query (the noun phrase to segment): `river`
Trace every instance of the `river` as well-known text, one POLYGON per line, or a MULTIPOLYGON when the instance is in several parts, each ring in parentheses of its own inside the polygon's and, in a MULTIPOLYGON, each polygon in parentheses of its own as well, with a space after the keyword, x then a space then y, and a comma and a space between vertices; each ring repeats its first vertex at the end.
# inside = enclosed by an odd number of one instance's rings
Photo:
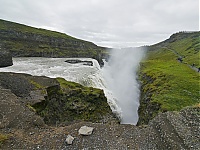
POLYGON ((25 73, 30 74, 36 76, 45 76, 53 78, 60 77, 64 78, 69 81, 77 82, 85 86, 91 86, 97 88, 103 89, 105 94, 107 98, 108 103, 113 112, 121 119, 121 124, 136 124, 138 120, 138 116, 137 111, 139 104, 139 85, 135 78, 137 78, 136 73, 139 62, 142 57, 139 51, 127 51, 122 51, 115 51, 109 62, 105 62, 105 66, 101 69, 98 63, 95 59, 87 58, 53 58, 31 57, 25 57, 13 58, 13 66, 2 68, 0 68, 0 72, 8 72, 25 73), (93 61, 93 66, 86 65, 83 63, 79 63, 73 64, 65 62, 67 60, 73 60, 77 59, 83 61, 93 61), (134 58, 136 53, 138 53, 136 58, 134 58), (119 58, 121 56, 125 59, 119 58))

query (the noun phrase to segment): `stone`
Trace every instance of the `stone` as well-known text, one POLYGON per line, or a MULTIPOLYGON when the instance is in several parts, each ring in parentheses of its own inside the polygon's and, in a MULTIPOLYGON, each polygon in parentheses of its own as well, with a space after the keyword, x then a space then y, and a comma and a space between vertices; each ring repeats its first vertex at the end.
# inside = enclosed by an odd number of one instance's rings
POLYGON ((79 131, 79 135, 91 135, 93 131, 94 128, 93 127, 83 126, 79 129, 78 133, 79 131))
POLYGON ((74 137, 73 137, 70 135, 68 135, 65 141, 66 141, 67 144, 70 145, 73 143, 74 137))
POLYGON ((12 57, 10 53, 6 51, 1 49, 1 46, 0 48, 0 67, 5 67, 14 65, 13 64, 12 57))

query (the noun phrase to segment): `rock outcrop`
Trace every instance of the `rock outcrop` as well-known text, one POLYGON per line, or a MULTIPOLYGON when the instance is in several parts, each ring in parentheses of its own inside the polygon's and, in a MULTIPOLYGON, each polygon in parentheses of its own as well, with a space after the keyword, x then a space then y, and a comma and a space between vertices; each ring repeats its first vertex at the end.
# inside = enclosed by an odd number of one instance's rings
MULTIPOLYGON (((44 118, 45 124, 57 125, 62 123, 69 124, 78 121, 104 122, 109 122, 110 120, 118 122, 118 118, 115 118, 108 104, 107 105, 107 100, 102 90, 98 89, 85 87, 77 83, 67 81, 61 78, 54 79, 42 76, 41 77, 33 76, 27 74, 13 73, 0 73, 0 86, 4 89, 9 90, 10 96, 11 96, 9 100, 16 101, 16 107, 23 107, 35 111, 35 115, 39 115, 44 118), (11 100, 15 98, 19 100, 11 100), (14 94, 14 98, 12 98, 14 94)), ((8 101, 5 106, 6 110, 11 110, 15 114, 19 114, 13 110, 16 108, 8 102, 8 101)), ((5 98, 2 93, 2 101, 3 103, 5 98)), ((16 110, 25 110, 21 108, 16 110)))
POLYGON ((0 148, 5 149, 67 149, 71 150, 76 149, 143 149, 153 149, 157 150, 164 149, 191 149, 197 150, 200 146, 199 134, 200 116, 200 107, 199 105, 182 109, 180 112, 171 112, 159 113, 154 119, 150 120, 148 125, 143 126, 125 125, 119 125, 115 119, 105 122, 101 122, 102 116, 111 115, 107 107, 101 91, 93 88, 85 88, 79 84, 68 82, 61 78, 53 79, 46 77, 38 77, 25 74, 9 73, 0 73, 0 134, 8 136, 0 148), (43 117, 48 119, 48 121, 44 122, 43 117), (39 94, 37 92, 40 91, 39 97, 33 94, 39 94), (44 99, 36 99, 41 97, 43 95, 44 99), (69 112, 64 111, 65 106, 69 112), (45 125, 50 122, 52 126, 45 125), (83 122, 85 120, 94 122, 83 122), (81 116, 84 118, 76 118, 81 116), (86 135, 90 136, 82 136, 82 134, 86 135), (96 118, 91 118, 95 116, 96 118), (61 119, 66 118, 66 120, 61 119))
POLYGON ((12 56, 9 52, 6 51, 1 49, 1 46, 0 48, 0 67, 4 67, 11 66, 13 65, 12 56))
POLYGON ((135 150, 140 149, 145 150, 152 149, 156 150, 175 149, 188 149, 195 150, 199 149, 200 145, 199 135, 200 113, 200 107, 191 107, 183 109, 181 112, 170 112, 158 114, 160 115, 151 121, 148 126, 143 126, 139 127, 131 125, 107 124, 92 123, 86 122, 82 122, 76 123, 72 125, 60 127, 43 128, 38 128, 25 131, 22 130, 16 131, 12 129, 8 130, 1 130, 4 134, 11 133, 12 138, 3 144, 1 148, 4 149, 37 149, 38 147, 41 149, 59 149, 57 150, 65 149, 69 150, 80 149, 114 149, 118 150, 127 149, 135 150), (91 135, 87 136, 78 135, 77 132, 83 126, 89 126, 95 128, 95 129, 91 135), (66 139, 69 134, 75 139, 71 145, 66 144, 66 139))
POLYGON ((117 120, 112 113, 112 112, 107 102, 107 100, 102 90, 93 88, 91 87, 85 87, 77 83, 66 81, 65 80, 61 78, 57 78, 57 80, 61 83, 58 85, 51 86, 47 88, 47 95, 45 98, 45 100, 35 104, 33 106, 36 110, 38 114, 44 118, 44 120, 47 124, 54 125, 62 123, 67 124, 71 124, 72 122, 79 121, 101 122, 101 121, 105 120, 106 117, 111 116, 108 118, 114 118, 110 120, 117 120))

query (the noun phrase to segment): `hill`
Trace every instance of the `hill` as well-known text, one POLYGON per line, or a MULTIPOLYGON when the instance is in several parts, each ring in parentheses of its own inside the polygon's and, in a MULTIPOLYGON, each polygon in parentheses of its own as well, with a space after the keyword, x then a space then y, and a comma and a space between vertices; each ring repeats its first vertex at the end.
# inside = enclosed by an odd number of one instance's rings
POLYGON ((164 149, 197 149, 200 147, 199 132, 200 117, 199 90, 199 74, 194 67, 190 66, 191 63, 198 67, 198 57, 194 56, 199 54, 198 42, 199 32, 195 33, 179 33, 172 36, 167 40, 152 46, 147 47, 147 54, 146 59, 141 62, 141 67, 139 72, 141 84, 141 103, 139 111, 140 118, 139 123, 142 126, 126 125, 121 125, 112 113, 108 105, 103 91, 98 89, 85 87, 76 83, 66 81, 60 77, 55 79, 42 76, 39 77, 26 74, 8 73, 0 73, 0 145, 0 149, 92 149, 153 149, 157 150, 164 149), (85 136, 78 133, 79 129, 84 126, 88 126, 94 129, 91 135, 85 136), (74 137, 73 145, 68 145, 66 141, 69 135, 74 137), (181 43, 184 50, 177 45, 181 43), (180 57, 182 61, 176 59, 183 55, 186 57, 180 57), (188 55, 185 51, 191 51, 188 55), (192 41, 186 45, 188 40, 192 41), (195 46, 198 51, 195 53, 195 46))
POLYGON ((104 58, 104 53, 106 52, 106 48, 100 47, 96 45, 93 43, 78 39, 77 39, 66 34, 53 31, 46 30, 44 29, 40 29, 24 25, 8 21, 2 20, 0 18, 0 47, 5 50, 10 51, 13 57, 30 57, 28 56, 35 57, 88 57, 97 59, 101 64, 102 62, 101 60, 103 56, 104 58))
POLYGON ((146 57, 141 63, 140 73, 141 87, 141 98, 140 103, 139 114, 140 118, 138 124, 146 124, 160 112, 173 111, 178 111, 187 106, 198 105, 196 104, 200 103, 199 96, 200 83, 198 69, 200 66, 199 55, 200 57, 200 43, 199 39, 200 35, 200 32, 181 32, 174 34, 168 39, 164 41, 154 45, 146 47, 147 51, 146 57))

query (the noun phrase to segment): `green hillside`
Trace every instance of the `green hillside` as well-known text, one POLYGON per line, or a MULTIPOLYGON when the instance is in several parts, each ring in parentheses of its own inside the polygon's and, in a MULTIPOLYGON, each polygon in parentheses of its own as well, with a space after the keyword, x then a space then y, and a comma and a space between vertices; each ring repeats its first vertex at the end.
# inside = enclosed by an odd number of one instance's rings
POLYGON ((96 45, 93 43, 78 39, 77 39, 66 34, 48 30, 35 28, 28 26, 8 21, 2 20, 0 18, 0 45, 1 49, 4 49, 10 52, 15 57, 25 57, 23 56, 30 57, 85 57, 89 57, 97 59, 100 63, 100 61, 104 56, 106 52, 106 48, 100 47, 96 45))
POLYGON ((196 105, 200 103, 199 96, 200 98, 200 78, 199 74, 196 69, 200 67, 200 52, 200 32, 186 33, 188 32, 180 32, 173 35, 167 40, 152 46, 147 47, 147 53, 146 58, 141 63, 140 75, 141 83, 141 105, 139 109, 140 118, 138 124, 147 124, 149 120, 150 120, 158 114, 158 112, 173 111, 178 111, 185 107, 190 106, 196 105), (177 60, 178 58, 182 60, 182 62, 177 60), (195 64, 193 68, 191 65, 195 64))

